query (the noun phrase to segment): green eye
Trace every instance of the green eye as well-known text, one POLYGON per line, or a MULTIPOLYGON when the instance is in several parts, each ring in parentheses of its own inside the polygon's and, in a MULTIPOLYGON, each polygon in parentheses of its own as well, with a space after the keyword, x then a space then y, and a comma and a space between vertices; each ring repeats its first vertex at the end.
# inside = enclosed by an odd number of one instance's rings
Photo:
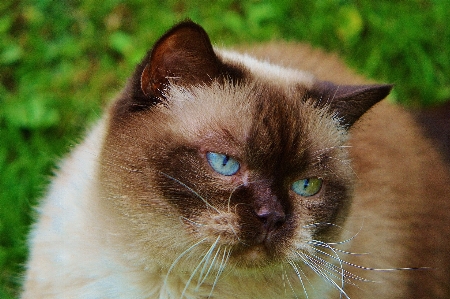
POLYGON ((293 183, 291 188, 294 192, 301 196, 306 197, 312 196, 316 194, 321 190, 323 180, 319 178, 309 178, 305 179, 299 180, 293 183))
POLYGON ((240 166, 239 162, 232 158, 226 155, 212 152, 208 152, 206 155, 208 162, 213 169, 218 173, 222 175, 229 176, 231 176, 237 173, 240 168, 240 166))

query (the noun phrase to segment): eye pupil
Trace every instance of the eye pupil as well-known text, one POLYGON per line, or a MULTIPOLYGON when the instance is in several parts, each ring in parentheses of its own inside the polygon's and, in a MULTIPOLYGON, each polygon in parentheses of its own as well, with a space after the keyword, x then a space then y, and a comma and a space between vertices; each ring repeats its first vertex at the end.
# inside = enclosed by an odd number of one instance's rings
POLYGON ((316 194, 321 190, 322 186, 322 179, 318 178, 307 178, 300 180, 296 181, 292 184, 291 189, 297 194, 304 197, 308 197, 312 196, 316 194))
POLYGON ((224 166, 226 166, 230 158, 228 157, 230 156, 224 156, 222 164, 224 166))
POLYGON ((309 179, 304 179, 303 182, 304 180, 304 184, 303 188, 306 189, 308 188, 309 184, 309 179))
POLYGON ((207 160, 212 169, 216 172, 222 175, 229 176, 231 176, 235 174, 239 171, 240 167, 240 165, 238 161, 228 155, 211 152, 208 152, 206 155, 207 160))

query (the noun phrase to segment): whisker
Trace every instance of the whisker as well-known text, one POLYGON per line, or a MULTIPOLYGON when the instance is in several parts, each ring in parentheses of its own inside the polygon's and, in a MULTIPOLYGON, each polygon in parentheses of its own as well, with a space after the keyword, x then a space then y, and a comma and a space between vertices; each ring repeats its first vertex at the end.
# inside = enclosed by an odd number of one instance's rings
POLYGON ((305 253, 302 253, 298 252, 297 254, 308 267, 309 267, 325 281, 334 283, 327 275, 323 273, 319 267, 311 261, 310 261, 305 257, 305 253))
MULTIPOLYGON (((326 247, 330 245, 340 245, 351 242, 353 239, 357 237, 362 230, 362 229, 364 225, 364 220, 357 233, 354 233, 351 237, 339 242, 324 242, 316 240, 311 240, 309 244, 320 243, 320 244, 324 244, 326 247)), ((324 226, 333 226, 338 228, 345 232, 349 232, 350 233, 351 232, 345 229, 341 226, 331 223, 323 223, 319 222, 319 223, 308 224, 308 225, 303 226, 303 228, 307 228, 311 226, 315 227, 324 226)), ((367 253, 363 253, 361 254, 365 254, 367 253)))
POLYGON ((297 255, 302 259, 305 264, 309 266, 312 270, 320 276, 326 281, 330 283, 343 295, 348 299, 350 299, 350 298, 346 293, 341 286, 340 286, 332 279, 322 270, 321 271, 320 265, 318 265, 312 261, 308 260, 305 256, 305 253, 303 253, 297 252, 297 255))
MULTIPOLYGON (((350 169, 354 175, 358 178, 360 178, 359 177, 356 171, 354 170, 350 160, 341 159, 334 157, 327 157, 330 159, 339 161, 341 163, 350 169)), ((324 166, 329 170, 331 170, 327 167, 329 166, 324 166)))
POLYGON ((428 267, 409 267, 389 268, 377 268, 361 266, 338 258, 326 252, 316 249, 314 250, 326 256, 339 261, 347 265, 360 269, 374 271, 389 271, 408 270, 420 270, 431 269, 428 267))
POLYGON ((228 213, 232 212, 231 211, 231 198, 233 194, 236 190, 242 186, 244 186, 244 184, 239 184, 241 185, 236 186, 232 191, 229 196, 227 202, 228 213))
MULTIPOLYGON (((323 165, 324 170, 325 169, 330 173, 336 177, 340 178, 340 175, 333 170, 327 165, 323 165)), ((353 169, 352 170, 353 172, 353 169)))
POLYGON ((353 284, 349 278, 345 276, 345 270, 341 267, 332 264, 328 262, 313 255, 305 254, 304 257, 311 263, 315 265, 317 269, 321 269, 321 272, 327 276, 332 281, 331 277, 338 279, 341 283, 341 287, 343 288, 344 287, 344 283, 347 282, 353 284))
POLYGON ((298 296, 297 296, 293 287, 290 281, 286 271, 283 266, 283 264, 281 264, 282 272, 283 272, 282 275, 283 284, 284 284, 285 293, 287 293, 285 282, 285 280, 286 280, 295 298, 298 299, 298 296))
MULTIPOLYGON (((358 269, 370 271, 387 271, 385 272, 404 270, 428 269, 421 267, 382 268, 366 267, 345 260, 340 256, 342 254, 355 256, 360 255, 367 255, 370 253, 354 253, 334 247, 349 243, 355 238, 356 238, 363 228, 363 223, 358 232, 347 239, 337 242, 325 242, 317 240, 311 240, 306 243, 311 245, 314 252, 311 252, 303 250, 296 252, 300 259, 318 275, 325 281, 331 284, 334 288, 340 292, 340 298, 349 298, 344 289, 345 284, 358 287, 357 282, 376 282, 355 274, 344 268, 344 267, 349 266, 358 269), (340 282, 340 286, 338 280, 338 278, 340 282)), ((348 232, 347 230, 340 226, 332 223, 311 223, 302 227, 308 229, 306 228, 325 226, 333 226, 348 232)))
MULTIPOLYGON (((341 243, 325 243, 320 241, 314 240, 312 240, 308 242, 307 243, 314 246, 317 246, 330 249, 331 246, 329 245, 334 245, 339 244, 341 243)), ((370 253, 356 253, 347 251, 333 247, 333 250, 340 253, 348 255, 367 255, 370 253)))
POLYGON ((320 242, 322 246, 332 251, 334 254, 330 254, 324 251, 314 247, 315 252, 318 252, 327 256, 339 262, 340 267, 337 266, 323 259, 316 255, 314 255, 314 259, 318 260, 320 262, 326 267, 340 274, 340 278, 342 283, 342 289, 344 286, 345 281, 350 284, 355 285, 351 280, 368 281, 370 280, 365 279, 346 270, 342 267, 345 263, 338 254, 339 250, 326 243, 320 242))
POLYGON ((216 285, 228 262, 229 258, 231 254, 231 249, 229 249, 225 248, 223 252, 222 259, 220 263, 219 268, 216 275, 215 279, 211 288, 210 295, 209 293, 208 298, 211 298, 213 292, 216 285))
POLYGON ((190 187, 185 184, 179 180, 161 171, 157 171, 168 178, 173 180, 178 183, 184 187, 199 198, 200 199, 209 207, 216 211, 219 215, 222 212, 212 205, 204 198, 194 190, 190 187))
MULTIPOLYGON (((312 227, 316 228, 322 226, 335 226, 335 224, 327 222, 316 222, 318 223, 313 223, 307 224, 302 226, 302 228, 308 228, 312 227)), ((339 226, 337 226, 340 228, 343 228, 339 226)))
MULTIPOLYGON (((168 178, 173 180, 181 185, 191 192, 203 201, 207 206, 211 208, 215 211, 220 215, 223 213, 218 209, 212 205, 203 197, 190 187, 185 184, 179 180, 161 171, 157 171, 168 178)), ((228 224, 228 226, 235 236, 237 237, 238 241, 244 244, 233 227, 231 226, 233 225, 228 224)), ((204 226, 201 224, 199 224, 185 217, 180 218, 185 220, 198 226, 204 226)), ((228 201, 228 211, 230 212, 231 208, 230 206, 230 202, 232 194, 230 194, 228 201)), ((232 193, 236 190, 239 186, 234 189, 232 193)))
POLYGON ((207 264, 205 262, 205 264, 200 274, 199 278, 199 282, 196 289, 198 290, 198 289, 204 282, 208 276, 213 267, 216 262, 218 256, 221 250, 221 249, 220 245, 216 252, 212 260, 206 273, 207 274, 204 274, 203 278, 200 282, 200 280, 205 269, 207 264))
POLYGON ((201 240, 194 244, 190 247, 184 251, 177 257, 169 268, 163 283, 164 288, 165 287, 167 287, 167 283, 169 276, 169 275, 173 269, 182 257, 192 250, 194 248, 205 241, 206 241, 207 238, 205 238, 201 240))
POLYGON ((218 236, 216 240, 210 247, 206 254, 203 257, 199 263, 193 271, 191 275, 187 281, 180 297, 180 299, 182 299, 184 296, 192 280, 199 269, 202 265, 202 264, 207 263, 207 261, 209 258, 211 252, 213 251, 217 244, 220 238, 220 236, 218 236))
MULTIPOLYGON (((299 279, 301 284, 306 298, 308 299, 309 297, 307 292, 306 289, 305 285, 301 276, 302 273, 304 276, 304 272, 291 260, 288 260, 288 262, 292 267, 294 270, 294 271, 299 279)), ((293 289, 291 285, 291 288, 293 291, 296 298, 298 298, 293 289)), ((288 279, 289 285, 290 283, 288 279)), ((306 278, 306 275, 305 276, 306 278)))
POLYGON ((248 246, 248 244, 247 244, 243 241, 242 240, 237 233, 231 224, 227 224, 227 225, 236 237, 239 243, 243 244, 244 245, 248 246))
POLYGON ((197 226, 203 226, 205 225, 196 222, 186 217, 182 216, 178 217, 182 220, 184 220, 197 226))
MULTIPOLYGON (((244 186, 244 184, 241 184, 239 185, 233 189, 228 198, 227 203, 227 207, 228 213, 231 213, 231 198, 233 194, 239 187, 244 186)), ((243 242, 235 230, 232 225, 228 223, 227 225, 236 237, 238 241, 242 244, 246 245, 248 245, 243 242)), ((236 208, 237 204, 235 207, 235 214, 236 212, 236 208)))
POLYGON ((328 103, 331 103, 335 98, 337 93, 341 86, 340 84, 337 84, 335 92, 332 97, 328 99, 328 103))
POLYGON ((318 223, 313 223, 302 226, 304 228, 314 227, 325 226, 333 226, 338 228, 343 229, 343 227, 333 223, 327 222, 316 222, 318 223))
POLYGON ((317 264, 323 265, 323 267, 328 269, 334 272, 339 273, 340 276, 338 277, 334 275, 336 277, 340 279, 341 279, 345 278, 345 282, 355 285, 352 281, 355 280, 363 282, 373 282, 350 272, 350 271, 343 269, 342 265, 342 263, 340 267, 333 264, 315 255, 313 256, 310 255, 309 257, 314 260, 317 264))

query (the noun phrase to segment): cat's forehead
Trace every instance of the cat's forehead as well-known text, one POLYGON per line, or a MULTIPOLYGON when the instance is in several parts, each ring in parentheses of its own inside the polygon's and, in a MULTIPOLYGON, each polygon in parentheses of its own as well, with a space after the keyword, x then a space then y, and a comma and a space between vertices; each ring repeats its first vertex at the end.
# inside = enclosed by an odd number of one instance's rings
POLYGON ((216 81, 211 84, 202 83, 197 85, 183 86, 171 85, 168 96, 169 111, 183 122, 187 122, 185 126, 193 131, 212 130, 221 127, 220 131, 227 131, 236 133, 238 139, 243 137, 248 138, 251 127, 255 127, 255 122, 265 122, 269 120, 278 126, 291 127, 297 125, 295 118, 300 119, 305 112, 305 101, 308 95, 308 91, 314 84, 315 80, 314 76, 306 72, 287 68, 255 59, 250 56, 227 50, 216 49, 216 53, 227 67, 237 70, 238 77, 228 77, 229 80, 216 81), (295 124, 291 123, 293 119, 284 117, 286 113, 294 114, 295 124))
POLYGON ((210 85, 204 85, 192 86, 188 88, 173 86, 170 90, 169 96, 170 98, 166 112, 170 115, 172 130, 174 133, 183 135, 186 140, 194 141, 220 143, 228 143, 236 145, 244 144, 247 138, 253 122, 254 107, 254 103, 256 96, 254 87, 242 84, 236 85, 220 83, 216 82, 210 85))

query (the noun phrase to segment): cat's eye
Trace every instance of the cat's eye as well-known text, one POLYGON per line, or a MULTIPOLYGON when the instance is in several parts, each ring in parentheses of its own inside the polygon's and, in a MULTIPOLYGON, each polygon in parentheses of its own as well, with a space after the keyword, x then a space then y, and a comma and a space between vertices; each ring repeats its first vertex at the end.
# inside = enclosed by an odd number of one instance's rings
POLYGON ((323 181, 321 178, 314 177, 312 178, 308 178, 299 180, 294 182, 291 187, 293 191, 297 194, 301 196, 306 197, 312 196, 316 194, 321 190, 323 181))
POLYGON ((209 164, 213 169, 213 170, 222 175, 227 176, 231 176, 237 173, 240 168, 240 165, 238 161, 234 159, 227 155, 218 153, 210 152, 209 151, 206 155, 209 164))

